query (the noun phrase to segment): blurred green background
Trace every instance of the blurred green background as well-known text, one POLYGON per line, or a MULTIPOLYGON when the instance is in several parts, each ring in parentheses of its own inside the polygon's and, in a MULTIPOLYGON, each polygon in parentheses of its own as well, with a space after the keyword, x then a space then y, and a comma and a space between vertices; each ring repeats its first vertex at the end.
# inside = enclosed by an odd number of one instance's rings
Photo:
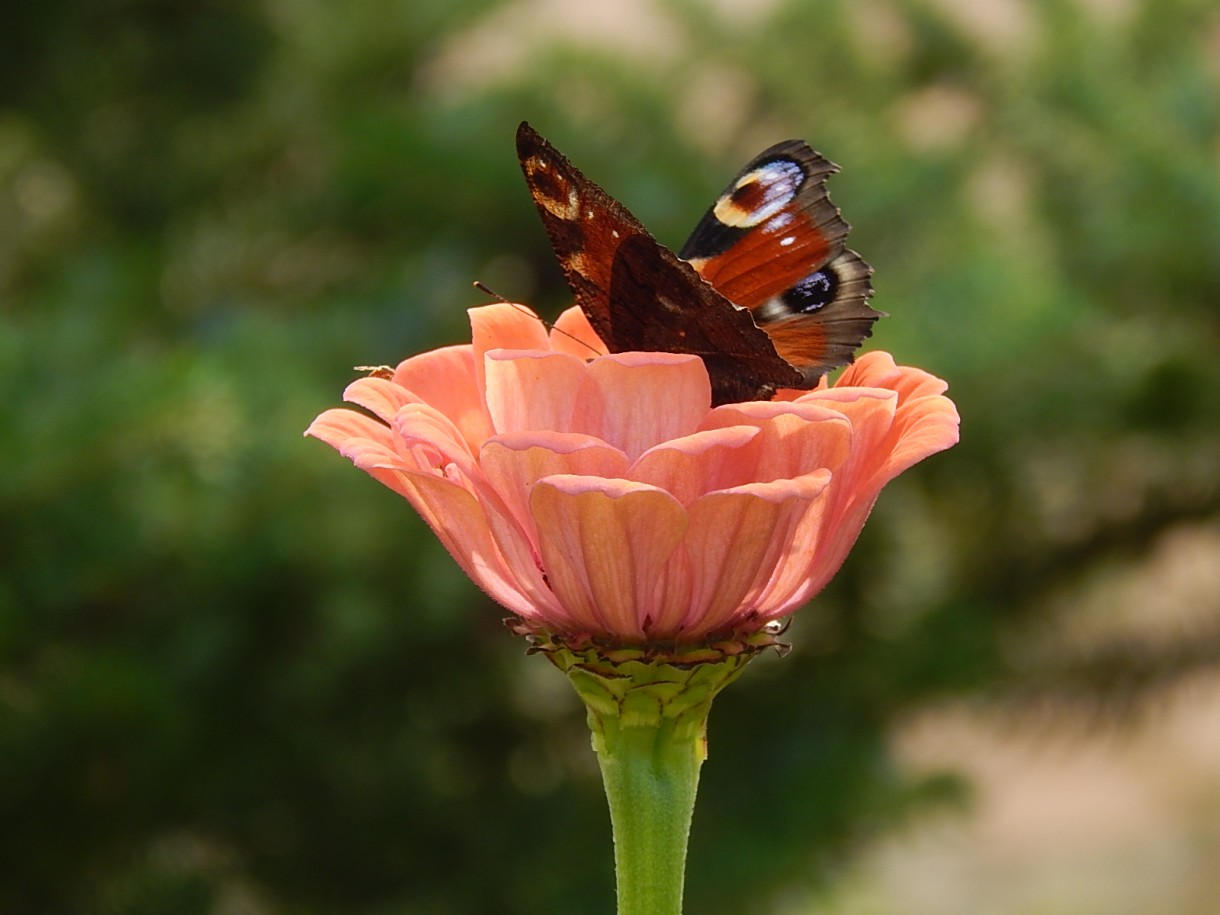
POLYGON ((429 346, 465 340, 472 279, 554 316, 568 296, 517 168, 512 131, 526 118, 674 247, 745 159, 778 139, 799 135, 843 167, 830 189, 853 227, 852 244, 876 267, 874 305, 890 313, 868 344, 947 378, 964 419, 962 443, 889 487, 843 574, 791 627, 792 656, 760 660, 717 704, 691 850, 687 910, 704 915, 813 911, 872 840, 969 799, 969 783, 951 770, 914 773, 896 761, 887 734, 909 714, 957 698, 993 709, 1063 707, 1120 722, 1157 693, 1220 662, 1220 600, 1213 589, 1163 609, 1174 588, 1135 587, 1167 553, 1193 555, 1192 575, 1220 565, 1220 8, 1203 0, 755 2, 492 0, 51 1, 5 5, 0 29, 0 575, 0 913, 350 914, 613 912, 609 826, 580 707, 562 678, 501 627, 502 612, 466 581, 406 505, 301 430, 340 395, 356 364, 391 363, 429 346))

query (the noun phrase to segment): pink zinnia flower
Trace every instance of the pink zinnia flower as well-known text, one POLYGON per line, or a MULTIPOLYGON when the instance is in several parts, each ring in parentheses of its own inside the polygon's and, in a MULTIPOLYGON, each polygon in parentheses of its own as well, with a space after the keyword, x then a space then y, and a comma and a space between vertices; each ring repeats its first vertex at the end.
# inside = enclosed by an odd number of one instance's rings
POLYGON ((775 400, 710 407, 710 385, 702 360, 690 355, 627 353, 608 355, 578 310, 567 311, 552 332, 520 305, 496 304, 470 310, 474 342, 427 352, 401 362, 391 378, 363 377, 347 387, 345 398, 373 415, 342 408, 325 411, 307 429, 413 504, 468 575, 534 633, 562 636, 569 644, 593 637, 624 646, 666 641, 687 644, 753 633, 802 606, 824 587, 845 559, 884 483, 918 461, 957 442, 959 418, 942 381, 916 368, 900 367, 885 352, 867 352, 832 385, 807 392, 784 392, 775 400))

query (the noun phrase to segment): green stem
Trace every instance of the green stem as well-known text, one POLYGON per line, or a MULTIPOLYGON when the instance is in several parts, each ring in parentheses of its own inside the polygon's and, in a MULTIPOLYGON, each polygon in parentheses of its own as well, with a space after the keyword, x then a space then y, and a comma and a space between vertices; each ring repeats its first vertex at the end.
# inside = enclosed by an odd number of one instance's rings
POLYGON ((602 771, 613 827, 618 897, 618 915, 681 915, 685 861, 700 767, 707 755, 706 738, 707 722, 713 698, 740 675, 747 663, 760 652, 772 648, 784 652, 771 627, 736 638, 690 646, 659 645, 614 647, 591 644, 573 647, 560 638, 530 632, 531 650, 541 652, 566 675, 585 704, 593 745, 602 771))
POLYGON ((675 729, 673 721, 663 720, 647 726, 626 726, 618 719, 602 720, 601 740, 595 741, 613 826, 618 903, 618 915, 681 915, 685 861, 703 751, 703 739, 692 735, 688 726, 675 729))

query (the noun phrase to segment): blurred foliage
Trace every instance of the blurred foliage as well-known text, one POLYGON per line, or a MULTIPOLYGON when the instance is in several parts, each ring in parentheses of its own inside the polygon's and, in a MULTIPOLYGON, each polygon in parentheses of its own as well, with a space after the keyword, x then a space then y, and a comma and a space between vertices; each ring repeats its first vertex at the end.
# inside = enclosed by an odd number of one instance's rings
POLYGON ((508 913, 613 911, 609 827, 580 711, 562 679, 499 627, 503 613, 467 583, 409 508, 300 431, 337 398, 355 363, 390 363, 428 346, 462 340, 473 278, 555 314, 567 294, 517 170, 511 134, 526 117, 674 246, 742 160, 781 137, 800 135, 845 167, 831 191, 854 225, 853 244, 877 268, 875 305, 891 313, 870 343, 948 378, 964 418, 963 443, 890 487, 841 577, 791 628, 792 657, 761 660, 718 704, 692 845, 690 912, 763 912, 792 888, 826 886, 861 841, 962 793, 952 776, 913 779, 889 760, 885 729, 909 710, 944 697, 1114 699, 1220 661, 1219 607, 1197 608, 1210 623, 1146 644, 1063 644, 1063 621, 1099 578, 1139 567, 1167 538, 1220 525, 1220 14, 1205 0, 972 4, 955 0, 717 4, 658 0, 628 4, 419 0, 354 4, 51 0, 7 5, 0 15, 0 376, 4 384, 0 489, 0 913, 508 913))

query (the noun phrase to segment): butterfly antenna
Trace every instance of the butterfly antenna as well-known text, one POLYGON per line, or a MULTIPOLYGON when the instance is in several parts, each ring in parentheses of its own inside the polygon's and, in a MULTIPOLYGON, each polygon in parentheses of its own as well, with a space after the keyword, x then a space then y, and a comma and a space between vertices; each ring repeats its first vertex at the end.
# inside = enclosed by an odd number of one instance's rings
POLYGON ((551 331, 566 337, 574 343, 587 349, 594 358, 603 354, 594 347, 583 340, 568 332, 554 325, 555 324, 547 324, 551 331))
POLYGON ((509 304, 507 299, 494 291, 480 281, 476 280, 472 285, 475 288, 492 298, 502 303, 509 304))
POLYGON ((517 303, 513 303, 491 289, 480 281, 476 280, 471 285, 475 288, 499 302, 510 305, 523 313, 536 318, 550 331, 566 337, 575 343, 586 348, 595 356, 601 354, 597 349, 574 335, 535 315, 525 307, 517 303))
POLYGON ((476 280, 472 283, 473 287, 499 302, 503 304, 508 304, 522 313, 536 318, 549 329, 553 329, 553 325, 548 324, 547 322, 535 315, 522 305, 510 301, 501 295, 497 293, 481 281, 476 280))

